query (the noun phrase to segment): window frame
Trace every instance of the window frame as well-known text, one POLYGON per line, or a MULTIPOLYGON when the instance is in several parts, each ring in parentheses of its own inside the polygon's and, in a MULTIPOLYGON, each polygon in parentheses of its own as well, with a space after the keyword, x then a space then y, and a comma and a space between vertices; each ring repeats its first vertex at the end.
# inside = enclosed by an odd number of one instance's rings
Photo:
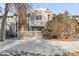
POLYGON ((43 16, 41 14, 37 14, 35 17, 35 20, 42 20, 43 16), (41 18, 36 18, 39 17, 41 18))

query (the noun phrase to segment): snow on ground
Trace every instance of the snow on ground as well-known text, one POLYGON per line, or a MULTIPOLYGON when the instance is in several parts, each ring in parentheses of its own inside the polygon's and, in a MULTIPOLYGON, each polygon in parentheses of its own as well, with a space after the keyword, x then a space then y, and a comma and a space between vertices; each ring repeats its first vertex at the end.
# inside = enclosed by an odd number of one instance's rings
POLYGON ((64 52, 74 52, 78 51, 79 53, 79 41, 51 41, 42 39, 30 38, 22 38, 17 40, 15 39, 8 39, 4 41, 0 41, 0 52, 7 50, 11 51, 9 50, 20 51, 25 51, 31 53, 38 53, 44 55, 61 55, 62 56, 64 52))

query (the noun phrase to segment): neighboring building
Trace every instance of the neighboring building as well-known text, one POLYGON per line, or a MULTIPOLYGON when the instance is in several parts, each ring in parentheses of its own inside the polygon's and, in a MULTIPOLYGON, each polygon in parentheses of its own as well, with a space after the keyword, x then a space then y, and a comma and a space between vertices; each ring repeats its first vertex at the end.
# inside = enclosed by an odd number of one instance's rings
MULTIPOLYGON (((17 17, 15 16, 7 16, 6 23, 6 30, 5 28, 6 32, 7 35, 12 35, 12 33, 15 37, 17 34, 17 17)), ((2 20, 3 16, 0 16, 0 31, 1 29, 2 20)))
POLYGON ((72 17, 76 18, 79 23, 79 15, 72 15, 72 17))
POLYGON ((52 20, 53 14, 52 16, 52 11, 48 9, 40 8, 38 9, 36 9, 32 11, 31 20, 29 20, 29 27, 30 29, 28 30, 38 31, 39 30, 43 30, 41 29, 45 26, 46 22, 52 20))

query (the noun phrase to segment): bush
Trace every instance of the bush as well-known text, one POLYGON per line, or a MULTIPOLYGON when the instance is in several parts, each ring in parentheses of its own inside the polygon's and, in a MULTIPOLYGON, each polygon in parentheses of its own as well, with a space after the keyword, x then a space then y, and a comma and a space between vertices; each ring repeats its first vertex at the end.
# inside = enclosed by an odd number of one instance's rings
POLYGON ((72 39, 76 37, 76 36, 79 32, 79 25, 77 21, 73 16, 71 19, 71 15, 70 17, 67 11, 65 12, 62 14, 61 14, 54 16, 54 18, 50 21, 47 22, 46 25, 42 31, 43 35, 44 38, 48 38, 48 39, 52 38, 61 39, 72 39))

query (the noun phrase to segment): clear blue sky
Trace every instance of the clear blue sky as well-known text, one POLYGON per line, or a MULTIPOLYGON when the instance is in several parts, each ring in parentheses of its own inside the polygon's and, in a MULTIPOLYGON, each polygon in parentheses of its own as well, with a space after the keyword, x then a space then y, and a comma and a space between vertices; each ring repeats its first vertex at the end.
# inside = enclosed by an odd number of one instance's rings
POLYGON ((79 4, 77 3, 35 3, 34 5, 33 3, 33 8, 47 8, 51 10, 52 10, 53 13, 57 14, 65 11, 65 10, 69 11, 70 14, 75 15, 79 15, 79 4))
MULTIPOLYGON (((52 12, 52 13, 56 14, 66 11, 64 10, 68 10, 70 14, 75 15, 79 15, 79 4, 77 3, 34 3, 32 4, 33 6, 31 7, 36 8, 47 8, 53 11, 52 12)), ((3 6, 0 2, 0 7, 3 6)))

